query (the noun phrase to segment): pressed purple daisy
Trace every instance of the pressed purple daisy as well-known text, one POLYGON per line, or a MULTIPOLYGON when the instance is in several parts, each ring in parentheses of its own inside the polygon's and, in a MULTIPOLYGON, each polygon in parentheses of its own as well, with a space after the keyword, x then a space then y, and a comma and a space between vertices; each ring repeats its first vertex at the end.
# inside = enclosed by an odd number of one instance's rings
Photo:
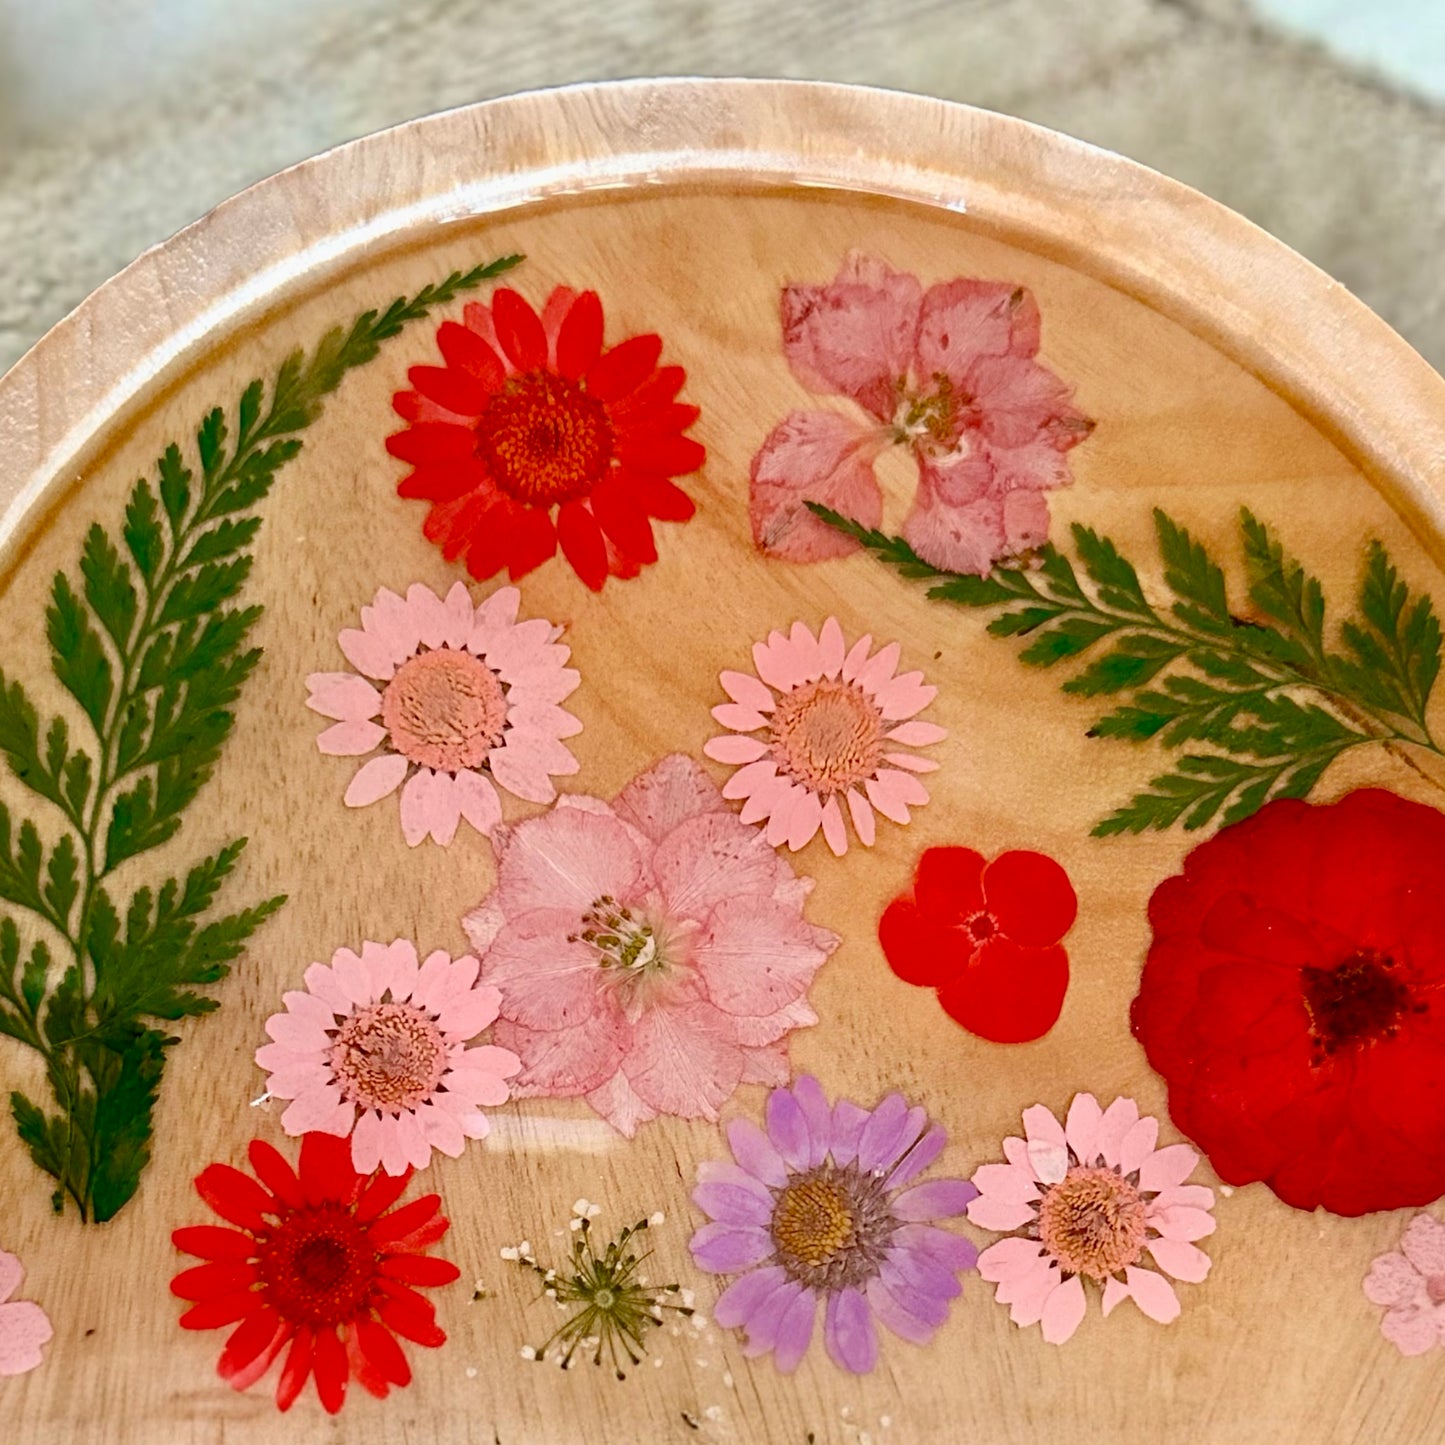
POLYGON ((765 1132, 747 1119, 734 1119, 726 1127, 735 1162, 704 1162, 692 1199, 713 1222, 701 1227, 690 1242, 694 1261, 706 1272, 741 1275, 721 1293, 713 1313, 720 1326, 745 1329, 744 1355, 772 1353, 780 1372, 794 1371, 811 1343, 819 1300, 825 1304, 824 1340, 829 1356, 842 1368, 861 1375, 874 1369, 879 1351, 875 1320, 914 1344, 928 1343, 962 1289, 957 1274, 975 1267, 978 1251, 970 1241, 932 1222, 961 1215, 979 1191, 968 1181, 948 1178, 910 1185, 942 1152, 947 1133, 899 1094, 891 1094, 870 1111, 844 1099, 830 1106, 816 1078, 804 1075, 768 1096, 765 1132))

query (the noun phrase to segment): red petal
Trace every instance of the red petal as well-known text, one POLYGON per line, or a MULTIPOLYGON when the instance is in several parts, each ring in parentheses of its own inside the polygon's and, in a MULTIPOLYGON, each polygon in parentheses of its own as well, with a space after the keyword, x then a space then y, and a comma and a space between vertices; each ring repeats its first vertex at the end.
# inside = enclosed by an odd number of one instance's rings
POLYGON ((472 330, 455 322, 447 321, 440 326, 437 337, 439 348, 448 366, 470 375, 489 393, 497 389, 504 381, 506 373, 504 364, 493 348, 472 330))
POLYGON ((964 1027, 983 1038, 1000 1043, 1016 1043, 1042 1038, 1059 1018, 1069 979, 1067 952, 1061 947, 1026 948, 1005 937, 994 937, 979 949, 973 964, 940 989, 938 998, 945 1011, 964 1027))
POLYGON ((489 474, 484 463, 474 457, 419 467, 400 481, 397 487, 398 495, 404 498, 443 502, 466 496, 478 491, 493 492, 489 474))
POLYGON ((370 1223, 392 1206, 405 1190, 413 1174, 410 1167, 397 1176, 378 1171, 364 1188, 358 1200, 354 1215, 358 1224, 365 1225, 370 1223))
POLYGON ((358 1336, 358 1321, 353 1321, 347 1332, 345 1343, 348 1365, 351 1377, 376 1398, 383 1399, 389 1395, 390 1388, 386 1379, 370 1362, 361 1348, 358 1336))
POLYGON ((510 543, 511 526, 508 518, 509 509, 495 504, 474 516, 469 512, 466 518, 469 541, 466 554, 466 565, 471 576, 478 580, 483 580, 494 575, 505 565, 510 543))
POLYGON ((463 370, 445 367, 415 366, 409 369, 408 378, 419 393, 448 411, 462 416, 477 417, 485 410, 489 396, 488 389, 463 370))
POLYGON ((511 288, 500 288, 494 293, 492 315, 499 342, 505 355, 517 371, 526 372, 545 367, 547 362, 547 340, 540 318, 528 302, 511 288))
POLYGON ((383 1248, 395 1240, 403 1238, 430 1220, 439 1211, 441 1200, 437 1193, 423 1195, 383 1216, 372 1223, 367 1233, 371 1242, 379 1248, 383 1248))
POLYGON ((216 1226, 191 1226, 176 1229, 171 1235, 174 1246, 185 1253, 209 1260, 234 1261, 250 1260, 258 1249, 257 1240, 249 1234, 216 1226))
POLYGON ((651 527, 641 506, 622 477, 615 473, 597 485, 589 498, 592 511, 603 531, 626 557, 642 563, 650 563, 657 560, 656 546, 651 527))
POLYGON ((394 1337, 384 1326, 369 1318, 361 1318, 355 1324, 356 1338, 362 1352, 375 1370, 388 1382, 400 1386, 407 1386, 412 1378, 412 1372, 405 1355, 394 1337))
POLYGON ((669 476, 688 474, 699 469, 706 461, 706 451, 702 444, 688 437, 644 433, 617 438, 615 451, 620 462, 626 467, 650 474, 669 476))
POLYGON ((968 967, 973 952, 973 940, 960 928, 942 923, 921 911, 913 900, 904 898, 893 901, 885 910, 879 922, 879 939, 890 967, 898 977, 911 984, 936 988, 968 967))
POLYGON ((427 1347, 437 1347, 445 1343, 446 1335, 436 1324, 434 1306, 407 1286, 394 1281, 380 1281, 384 1294, 377 1306, 377 1312, 384 1324, 404 1338, 427 1347))
POLYGON ((332 1326, 328 1325, 317 1329, 313 1351, 313 1365, 318 1395, 323 1406, 329 1414, 335 1415, 344 1404, 349 1376, 349 1370, 345 1350, 332 1326))
POLYGON ((207 1167, 195 1180, 195 1186, 202 1199, 222 1218, 252 1232, 262 1232, 269 1228, 266 1215, 275 1212, 275 1201, 253 1178, 228 1165, 217 1163, 207 1167))
POLYGON ((984 865, 983 856, 974 850, 962 847, 934 847, 926 850, 920 859, 916 873, 914 894, 920 910, 942 921, 961 922, 980 911, 985 906, 981 881, 984 865))
POLYGON ((1041 947, 1057 943, 1069 930, 1078 914, 1077 898, 1066 872, 1055 860, 1035 851, 1015 850, 998 855, 983 871, 982 885, 987 908, 1005 934, 1020 945, 1041 947))
POLYGON ((455 424, 438 422, 422 422, 413 425, 404 431, 389 436, 386 440, 386 450, 398 459, 415 464, 447 462, 470 457, 475 454, 475 435, 471 428, 455 424))
POLYGON ((617 427, 629 425, 644 413, 672 402, 686 381, 684 369, 675 365, 660 368, 630 394, 609 404, 608 412, 617 427))
POLYGON ((629 407, 621 418, 614 415, 614 425, 619 436, 628 437, 647 435, 660 436, 676 436, 688 430, 700 418, 701 410, 697 405, 675 403, 656 406, 643 411, 629 407))
POLYGON ((302 1324, 298 1329, 293 1339, 277 1383, 276 1402, 279 1411, 287 1411, 296 1400, 310 1375, 313 1355, 313 1332, 311 1326, 302 1324))
POLYGON ((426 1287, 434 1287, 447 1284, 460 1277, 460 1269, 449 1260, 427 1255, 392 1255, 382 1259, 377 1266, 379 1274, 408 1284, 426 1287))
POLYGON ((399 391, 393 394, 392 403, 392 410, 404 420, 410 422, 414 422, 419 418, 421 407, 421 398, 413 391, 399 391))
POLYGON ((307 1203, 314 1205, 326 1202, 353 1203, 364 1181, 351 1164, 351 1140, 312 1131, 302 1138, 299 1162, 300 1181, 307 1203))
POLYGON ((262 1296, 254 1290, 245 1290, 236 1293, 207 1299, 195 1305, 180 1316, 179 1323, 182 1328, 194 1330, 211 1329, 235 1323, 256 1309, 262 1307, 262 1296))
POLYGON ((257 1279, 256 1268, 248 1263, 224 1262, 212 1262, 190 1268, 176 1275, 171 1282, 171 1292, 181 1299, 197 1301, 220 1297, 249 1288, 257 1279))
POLYGON ((469 494, 458 502, 434 504, 423 527, 424 535, 441 545, 443 554, 449 561, 454 560, 478 540, 479 533, 487 524, 488 516, 495 504, 488 495, 469 494))
POLYGON ((301 1208, 304 1200, 298 1177, 286 1159, 270 1144, 261 1140, 253 1140, 249 1146, 248 1155, 249 1161, 258 1179, 285 1205, 292 1209, 301 1208))
POLYGON ((589 371, 586 378, 586 390, 602 402, 613 402, 633 392, 653 375, 661 353, 662 339, 653 333, 629 338, 605 353, 589 371))
POLYGON ((515 581, 551 558, 557 548, 557 531, 548 509, 541 508, 518 508, 512 520, 508 561, 508 568, 511 579, 515 581))
POLYGON ((689 520, 696 511, 695 503, 686 493, 672 483, 660 477, 639 474, 629 477, 629 486, 648 515, 659 520, 683 522, 689 520))
POLYGON ((596 362, 601 354, 604 324, 602 307, 597 292, 588 290, 576 298, 561 325, 557 339, 557 367, 562 376, 574 380, 581 378, 596 362))
POLYGON ((222 1352, 217 1368, 218 1374, 229 1382, 253 1363, 275 1342, 278 1332, 284 1328, 283 1321, 274 1309, 262 1308, 247 1316, 229 1337, 222 1352))
POLYGON ((582 502, 573 500, 563 504, 558 511, 557 534, 562 551, 580 579, 593 591, 600 591, 608 574, 606 551, 597 520, 582 502))
POLYGON ((390 1246, 391 1252, 418 1252, 425 1249, 445 1236, 450 1227, 449 1220, 443 1216, 437 1216, 425 1224, 396 1240, 390 1246))

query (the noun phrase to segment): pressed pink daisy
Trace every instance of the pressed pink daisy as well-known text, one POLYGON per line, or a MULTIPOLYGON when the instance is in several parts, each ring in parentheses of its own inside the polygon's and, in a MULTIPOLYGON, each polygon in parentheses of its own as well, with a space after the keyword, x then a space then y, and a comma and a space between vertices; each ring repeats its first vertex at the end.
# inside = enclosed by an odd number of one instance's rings
POLYGON ((281 1117, 282 1128, 292 1136, 315 1132, 350 1138, 353 1166, 363 1176, 381 1167, 393 1176, 428 1164, 433 1147, 450 1157, 460 1156, 467 1138, 482 1139, 490 1126, 478 1106, 498 1106, 509 1098, 508 1080, 521 1069, 521 1060, 510 1050, 489 1045, 465 1046, 497 1018, 501 996, 498 988, 478 984, 478 959, 434 951, 419 965, 414 945, 400 938, 388 946, 366 941, 359 956, 348 948, 337 949, 329 966, 314 962, 305 972, 306 990, 284 993, 285 1011, 270 1016, 264 1028, 273 1041, 257 1050, 254 1060, 268 1072, 267 1093, 291 1101, 281 1117))
POLYGON ((995 1231, 1019 1231, 983 1250, 978 1263, 981 1278, 997 1285, 996 1300, 1009 1306, 1012 1320, 1022 1328, 1040 1322, 1044 1339, 1059 1345, 1071 1337, 1086 1313, 1085 1277, 1102 1286, 1103 1315, 1128 1297, 1150 1318, 1165 1324, 1179 1316, 1180 1302, 1168 1278, 1197 1284, 1207 1276, 1211 1260, 1192 1242, 1212 1234, 1214 1194, 1207 1186, 1185 1184, 1200 1156, 1185 1143, 1156 1148, 1158 1120, 1141 1116, 1134 1100, 1119 1097, 1104 1111, 1090 1093, 1075 1095, 1064 1125, 1042 1104, 1023 1111, 1026 1138, 1009 1137, 1002 1142, 1007 1162, 982 1165, 972 1178, 981 1193, 967 1208, 970 1222, 995 1231), (1139 1263, 1147 1251, 1158 1271, 1139 1263))
POLYGON ((916 718, 938 692, 918 671, 897 675, 900 645, 892 642, 871 655, 872 637, 864 634, 849 649, 837 620, 829 617, 816 637, 803 622, 795 622, 788 637, 776 630, 752 648, 757 675, 725 670, 719 680, 732 701, 713 708, 713 716, 731 731, 706 743, 706 756, 739 767, 722 791, 725 798, 745 800, 740 819, 747 824, 767 820, 767 842, 799 850, 821 829, 835 856, 847 852, 847 836, 842 809, 845 803, 859 839, 867 847, 875 842, 875 811, 902 825, 910 820, 909 808, 928 802, 928 793, 915 774, 933 771, 939 764, 911 750, 943 740, 945 729, 916 718))
POLYGON ((1382 1334, 1404 1355, 1418 1355, 1445 1344, 1445 1223, 1427 1213, 1415 1214, 1403 1232, 1398 1248, 1375 1258, 1363 1283, 1364 1293, 1371 1302, 1386 1307, 1380 1325, 1382 1334))
POLYGON ((529 802, 548 803, 557 795, 551 777, 576 773, 579 764, 561 740, 579 733, 582 723, 558 705, 579 686, 579 673, 566 666, 570 649, 556 641, 562 629, 542 618, 517 622, 520 594, 515 587, 500 588, 475 608, 464 584, 457 582, 444 601, 422 584, 411 585, 404 599, 384 587, 361 613, 361 628, 341 631, 339 647, 359 673, 318 673, 308 676, 308 707, 337 722, 318 736, 318 747, 325 754, 359 756, 383 749, 359 768, 343 796, 348 807, 367 806, 401 787, 401 824, 408 845, 417 846, 427 834, 443 846, 451 842, 462 817, 487 836, 502 818, 497 786, 529 802))

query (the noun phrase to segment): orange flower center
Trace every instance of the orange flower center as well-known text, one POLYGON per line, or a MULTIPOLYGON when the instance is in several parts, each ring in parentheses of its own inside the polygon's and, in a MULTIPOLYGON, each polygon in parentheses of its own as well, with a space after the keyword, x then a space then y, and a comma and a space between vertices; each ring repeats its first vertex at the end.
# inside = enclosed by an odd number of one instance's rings
POLYGON ((1136 1262, 1142 1253, 1146 1234, 1145 1203, 1137 1187, 1110 1168, 1075 1166, 1069 1169, 1063 1180, 1047 1189, 1039 1208, 1039 1240, 1067 1274, 1082 1274, 1099 1281, 1136 1262))
POLYGON ((1397 1032, 1402 1015, 1409 1011, 1422 1012, 1428 1005, 1412 1003, 1411 989, 1394 974, 1394 960, 1368 952, 1357 953, 1331 969, 1304 967, 1300 973, 1317 1061, 1344 1047, 1388 1039, 1397 1032))
POLYGON ((825 679, 801 686, 779 698, 771 722, 772 753, 781 770, 797 782, 819 794, 839 793, 873 776, 883 753, 884 723, 880 709, 856 683, 825 679))
POLYGON ((382 693, 382 719, 395 750, 417 765, 448 772, 480 766, 503 734, 507 705, 503 688, 494 671, 467 651, 445 648, 423 652, 403 663, 382 693))
POLYGON ((514 375, 489 401, 476 426, 478 452, 500 490, 525 505, 547 507, 587 495, 607 474, 614 452, 614 437, 606 408, 575 382, 543 369, 514 375))
POLYGON ((287 1322, 332 1325, 354 1319, 366 1307, 377 1273, 378 1253, 347 1208, 331 1204, 301 1209, 287 1217, 258 1250, 258 1264, 267 1300, 287 1322))
POLYGON ((854 1240, 854 1217, 844 1190, 827 1177, 810 1176, 788 1186, 777 1201, 772 1221, 772 1235, 779 1252, 810 1268, 824 1268, 842 1251, 846 1250, 854 1240))
POLYGON ((330 1066, 344 1098, 362 1109, 376 1109, 393 1114, 415 1107, 433 1093, 446 1068, 446 1045, 433 1019, 414 1006, 395 1002, 368 1006, 346 1020, 339 1029, 330 1052, 330 1066))

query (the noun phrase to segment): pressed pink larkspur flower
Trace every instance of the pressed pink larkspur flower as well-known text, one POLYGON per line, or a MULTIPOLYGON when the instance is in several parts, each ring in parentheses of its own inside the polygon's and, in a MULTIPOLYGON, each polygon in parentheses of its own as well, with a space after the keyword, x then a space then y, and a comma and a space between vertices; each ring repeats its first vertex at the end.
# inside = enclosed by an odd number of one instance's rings
POLYGON ((1043 544, 1049 532, 1046 492, 1071 482, 1067 452, 1090 434, 1094 424, 1072 404, 1072 388, 1036 360, 1042 324, 1030 291, 1010 283, 958 278, 929 287, 874 258, 848 257, 831 284, 784 286, 781 303, 784 350, 793 372, 811 391, 847 397, 857 411, 793 411, 767 436, 751 467, 750 513, 755 542, 770 555, 804 562, 844 554, 858 545, 809 513, 806 502, 822 503, 868 527, 878 527, 884 506, 873 464, 890 445, 909 449, 918 467, 918 489, 902 533, 921 557, 937 566, 962 573, 986 573, 998 561, 1043 544))
POLYGON ((1426 1213, 1415 1214, 1402 1234, 1398 1248, 1374 1258, 1362 1287, 1368 1300, 1386 1308, 1380 1324, 1382 1334, 1405 1355, 1421 1355, 1437 1345, 1445 1345, 1445 1223, 1426 1213))
POLYGON ((35 1368, 42 1362, 42 1347, 53 1337, 53 1327, 41 1306, 31 1301, 9 1299, 24 1279, 24 1269, 16 1256, 0 1250, 0 1376, 17 1375, 35 1368))
POLYGON ((1156 1148, 1158 1120, 1140 1115, 1135 1101, 1119 1097, 1104 1111, 1091 1093, 1075 1095, 1063 1125, 1043 1104, 1024 1110, 1025 1138, 1009 1137, 1002 1142, 1007 1162, 982 1165, 972 1177, 980 1196, 968 1206, 969 1221, 996 1232, 1019 1231, 983 1250, 977 1264, 982 1278, 997 1285, 996 1296, 1021 1328, 1040 1322, 1044 1339, 1060 1345, 1072 1336, 1086 1313, 1085 1278, 1101 1286, 1103 1315, 1129 1297, 1148 1318, 1167 1324, 1180 1314, 1180 1303, 1169 1278, 1196 1284, 1206 1278, 1211 1260, 1194 1242, 1214 1232, 1212 1189, 1186 1183, 1200 1156, 1185 1143, 1156 1148), (1158 1270, 1140 1264, 1147 1252, 1158 1270))
POLYGON ((836 618, 827 618, 816 637, 804 623, 795 621, 788 636, 776 631, 752 648, 757 675, 725 670, 719 680, 732 701, 713 708, 713 717, 730 730, 705 744, 706 756, 739 767, 722 790, 724 798, 745 800, 740 819, 746 824, 767 820, 767 843, 799 850, 821 829, 831 850, 840 857, 846 852, 845 804, 860 842, 871 847, 875 840, 875 811, 901 825, 910 822, 909 808, 928 802, 928 793, 915 774, 936 770, 937 763, 913 750, 943 740, 946 730, 916 717, 938 693, 918 671, 897 675, 900 645, 892 642, 871 655, 872 637, 865 634, 849 648, 836 618))
POLYGON ((582 1098, 626 1136, 659 1114, 712 1120, 741 1082, 785 1083, 789 1032, 817 1022, 806 992, 839 939, 802 916, 811 880, 797 877, 754 828, 744 826, 694 759, 673 754, 639 775, 611 802, 581 794, 565 794, 548 813, 496 831, 497 886, 462 923, 481 957, 481 978, 500 992, 500 1015, 493 1037, 522 1057, 515 1094, 582 1098))
POLYGON ((497 1106, 509 1098, 508 1080, 522 1068, 516 1053, 494 1045, 466 1046, 498 1017, 499 990, 478 982, 478 959, 435 951, 419 964, 414 945, 400 938, 389 945, 365 942, 359 955, 346 947, 335 951, 330 966, 315 962, 305 972, 306 990, 284 993, 285 1011, 272 1015, 264 1026, 272 1042, 256 1050, 255 1061, 268 1072, 268 1094, 292 1101, 281 1116, 282 1128, 293 1137, 315 1132, 350 1138, 353 1166, 363 1176, 381 1168, 393 1176, 428 1164, 432 1149, 457 1158, 468 1139, 484 1138, 490 1126, 479 1106, 497 1106))
POLYGON ((464 584, 458 582, 443 600, 422 584, 411 585, 404 598, 384 588, 361 613, 361 628, 342 631, 338 645, 359 673, 318 673, 308 676, 308 707, 337 722, 317 737, 322 753, 356 757, 382 749, 357 770, 343 797, 349 807, 367 806, 401 787, 400 820, 407 843, 414 847, 429 835, 439 844, 450 844, 463 817, 485 836, 501 821, 498 787, 529 802, 548 803, 557 795, 551 777, 576 773, 579 763, 561 740, 581 731, 581 723, 559 705, 579 685, 579 673, 566 666, 570 650, 557 641, 562 629, 542 618, 516 621, 520 595, 516 587, 501 587, 475 608, 464 584))

